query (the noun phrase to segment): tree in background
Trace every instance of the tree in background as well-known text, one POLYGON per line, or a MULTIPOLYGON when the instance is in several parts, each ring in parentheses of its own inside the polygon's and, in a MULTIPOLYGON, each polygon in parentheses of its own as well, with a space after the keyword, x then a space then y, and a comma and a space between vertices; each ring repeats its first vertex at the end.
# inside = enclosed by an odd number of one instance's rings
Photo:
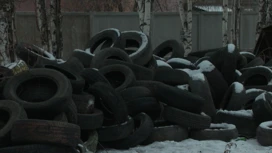
POLYGON ((150 0, 136 0, 138 8, 139 19, 140 29, 148 36, 150 36, 151 30, 150 32, 151 17, 151 13, 152 1, 150 0))
POLYGON ((240 0, 233 0, 232 5, 232 19, 231 36, 231 43, 233 43, 238 48, 240 48, 240 25, 241 11, 240 0))
POLYGON ((14 14, 14 0, 1 0, 0 5, 0 64, 3 65, 7 64, 11 62, 15 61, 16 57, 15 56, 14 49, 14 45, 16 41, 15 31, 14 14))
POLYGON ((187 3, 185 2, 186 0, 178 0, 179 11, 181 22, 181 37, 182 41, 185 51, 185 56, 187 56, 192 50, 192 0, 187 0, 187 3), (187 4, 187 10, 185 12, 185 4, 187 4))
POLYGON ((259 12, 258 21, 256 29, 256 42, 258 39, 260 34, 263 27, 265 27, 266 23, 266 10, 267 12, 266 5, 266 1, 268 0, 259 0, 259 12))
POLYGON ((223 41, 222 39, 223 45, 224 46, 226 46, 228 43, 228 0, 223 0, 223 4, 222 8, 223 6, 223 10, 222 25, 222 35, 223 41))
POLYGON ((60 2, 61 4, 61 0, 51 0, 50 3, 50 17, 48 22, 48 20, 46 10, 45 0, 35 0, 36 8, 36 18, 38 29, 40 33, 42 46, 43 49, 51 53, 57 57, 57 58, 61 58, 62 54, 63 43, 61 23, 62 23, 61 7, 60 2))

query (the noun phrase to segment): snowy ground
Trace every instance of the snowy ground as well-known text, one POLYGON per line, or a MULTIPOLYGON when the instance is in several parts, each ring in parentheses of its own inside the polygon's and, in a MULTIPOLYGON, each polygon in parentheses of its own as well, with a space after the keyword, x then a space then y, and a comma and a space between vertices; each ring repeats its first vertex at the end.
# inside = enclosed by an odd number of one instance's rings
POLYGON ((260 146, 256 140, 257 139, 240 140, 239 141, 233 140, 232 141, 228 143, 221 141, 199 141, 191 139, 188 139, 181 142, 166 141, 164 142, 156 142, 147 146, 140 146, 126 150, 120 151, 122 150, 112 150, 114 149, 108 150, 100 151, 97 153, 272 153, 272 146, 266 147, 260 146))

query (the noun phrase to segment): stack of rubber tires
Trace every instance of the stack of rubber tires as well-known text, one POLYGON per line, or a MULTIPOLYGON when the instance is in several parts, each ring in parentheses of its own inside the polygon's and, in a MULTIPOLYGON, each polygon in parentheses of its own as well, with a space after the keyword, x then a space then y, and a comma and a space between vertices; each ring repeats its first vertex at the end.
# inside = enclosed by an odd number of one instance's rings
POLYGON ((241 136, 248 138, 256 138, 261 145, 272 145, 272 102, 272 72, 270 68, 272 62, 264 63, 262 59, 248 52, 239 52, 233 44, 220 48, 192 53, 184 58, 184 48, 180 43, 174 40, 168 40, 162 43, 153 50, 148 36, 139 31, 122 31, 113 28, 104 30, 93 36, 86 46, 85 50, 75 49, 67 61, 57 59, 50 53, 32 44, 20 43, 16 44, 16 55, 29 66, 29 70, 11 76, 7 69, 0 69, 2 76, 0 86, 1 95, 0 108, 0 153, 23 153, 35 150, 40 153, 71 153, 96 151, 96 147, 103 149, 107 148, 126 149, 140 145, 147 145, 157 141, 180 141, 190 138, 198 140, 221 140, 226 142, 241 136))

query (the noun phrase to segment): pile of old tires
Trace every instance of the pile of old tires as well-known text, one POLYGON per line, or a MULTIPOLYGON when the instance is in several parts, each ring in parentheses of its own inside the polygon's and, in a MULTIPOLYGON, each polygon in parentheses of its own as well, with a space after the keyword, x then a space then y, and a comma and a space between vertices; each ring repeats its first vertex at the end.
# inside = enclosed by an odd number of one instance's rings
POLYGON ((184 48, 180 43, 174 40, 167 40, 152 50, 150 38, 138 31, 121 31, 112 28, 104 30, 93 36, 86 46, 85 50, 75 49, 67 61, 57 59, 50 53, 34 45, 20 42, 16 46, 16 55, 26 63, 29 69, 16 74, 11 74, 9 68, 1 67, 0 100, 0 153, 21 153, 36 150, 40 153, 71 153, 96 151, 96 147, 103 149, 107 148, 126 149, 140 145, 147 145, 157 141, 180 141, 190 138, 198 140, 216 140, 229 141, 240 136, 248 138, 256 138, 261 145, 272 145, 272 102, 272 69, 272 62, 265 63, 262 59, 248 52, 241 52, 232 44, 221 48, 191 53, 184 58, 184 48))

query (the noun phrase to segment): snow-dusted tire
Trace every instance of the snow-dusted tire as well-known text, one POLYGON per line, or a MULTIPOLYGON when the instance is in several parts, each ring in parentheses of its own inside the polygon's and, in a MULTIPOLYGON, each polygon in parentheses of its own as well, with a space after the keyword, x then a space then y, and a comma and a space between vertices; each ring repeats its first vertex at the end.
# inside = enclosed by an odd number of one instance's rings
POLYGON ((263 122, 272 120, 272 107, 271 100, 272 102, 272 97, 271 93, 266 93, 266 92, 261 94, 257 97, 256 98, 252 105, 252 109, 254 114, 254 118, 257 124, 258 125, 263 122))
POLYGON ((237 129, 240 136, 243 136, 251 138, 256 136, 256 132, 257 126, 253 117, 253 112, 250 110, 229 111, 225 110, 218 110, 216 114, 213 121, 215 123, 226 123, 235 125, 237 129))
POLYGON ((137 98, 147 97, 151 97, 153 96, 151 91, 147 88, 143 86, 133 86, 128 88, 127 88, 124 90, 120 92, 119 92, 122 97, 125 101, 129 101, 137 98))
POLYGON ((202 130, 191 130, 190 133, 190 138, 197 140, 219 140, 223 141, 228 142, 238 137, 238 132, 235 126, 236 125, 223 123, 221 124, 214 124, 212 123, 209 128, 202 130))
POLYGON ((99 71, 110 83, 114 89, 118 92, 119 92, 132 85, 136 80, 135 76, 132 70, 128 67, 124 65, 118 64, 114 64, 112 65, 106 66, 99 69, 99 71))
POLYGON ((177 70, 161 67, 162 68, 158 68, 155 70, 155 74, 153 79, 154 81, 158 81, 169 85, 178 85, 187 84, 189 79, 189 75, 185 72, 183 71, 177 70))
POLYGON ((190 61, 182 58, 172 58, 168 60, 167 59, 167 63, 174 69, 182 69, 186 68, 191 69, 196 69, 195 65, 190 61))
POLYGON ((203 74, 204 73, 201 73, 197 74, 191 75, 188 82, 189 82, 189 87, 191 92, 200 96, 206 100, 206 101, 203 107, 203 112, 212 117, 215 115, 216 111, 213 100, 210 89, 209 84, 206 78, 203 74))
POLYGON ((174 125, 165 121, 154 121, 154 126, 153 130, 148 138, 141 144, 146 145, 153 143, 154 142, 171 141, 179 142, 184 140, 188 138, 188 128, 183 127, 178 125, 174 125))
POLYGON ((120 40, 118 44, 115 46, 122 48, 120 49, 124 49, 128 47, 138 47, 138 48, 135 52, 131 53, 128 53, 130 57, 134 64, 142 65, 142 66, 148 63, 148 61, 152 58, 152 54, 150 38, 146 35, 143 33, 139 31, 125 31, 121 32, 120 40))
POLYGON ((78 120, 77 125, 79 125, 82 131, 83 130, 93 130, 101 127, 103 123, 103 113, 102 111, 98 109, 94 109, 93 113, 83 114, 79 114, 78 112, 77 116, 78 120))
POLYGON ((43 65, 43 64, 52 63, 57 63, 56 58, 50 53, 37 46, 30 44, 22 42, 16 44, 15 51, 16 55, 21 59, 26 62, 28 66, 33 67, 39 67, 43 65))
POLYGON ((245 85, 244 86, 267 85, 272 85, 272 70, 267 67, 263 66, 256 66, 258 67, 247 68, 238 79, 238 82, 240 82, 245 85))
POLYGON ((213 98, 214 103, 216 108, 219 108, 220 106, 220 104, 228 88, 228 84, 221 73, 216 68, 212 63, 206 60, 203 61, 197 65, 197 66, 202 73, 204 74, 208 81, 210 86, 211 91, 213 98))
POLYGON ((82 64, 83 64, 84 68, 90 68, 92 60, 94 56, 95 55, 85 52, 87 51, 77 49, 73 51, 70 57, 70 58, 73 57, 78 58, 82 64))
POLYGON ((256 137, 258 142, 263 146, 272 146, 272 121, 267 121, 262 123, 258 126, 257 131, 256 137))
POLYGON ((206 60, 209 61, 210 57, 209 56, 205 56, 198 59, 198 60, 194 62, 194 66, 197 67, 197 65, 201 63, 201 62, 206 60))
POLYGON ((72 98, 76 106, 77 110, 77 112, 81 114, 92 113, 94 109, 94 106, 95 100, 94 96, 87 93, 83 93, 79 94, 74 94, 73 93, 72 98))
POLYGON ((115 45, 119 41, 120 37, 120 31, 118 29, 112 28, 108 28, 110 29, 105 29, 94 35, 87 43, 85 48, 90 50, 88 52, 93 54, 96 48, 105 41, 111 41, 111 47, 115 45))
POLYGON ((167 40, 165 41, 160 44, 153 50, 153 54, 154 54, 162 58, 164 58, 168 53, 172 53, 171 57, 169 58, 178 57, 184 57, 184 48, 182 44, 176 40, 167 40))
POLYGON ((167 68, 172 69, 172 68, 166 61, 160 60, 156 60, 157 68, 167 68))
POLYGON ((119 124, 108 126, 103 126, 97 129, 97 131, 100 143, 101 142, 105 142, 114 141, 118 140, 123 139, 129 136, 134 129, 134 120, 129 116, 128 116, 125 122, 119 124))
POLYGON ((113 148, 120 149, 128 149, 136 146, 140 144, 149 137, 154 127, 153 123, 151 119, 148 115, 144 113, 141 113, 133 117, 135 123, 135 127, 134 130, 130 135, 123 139, 118 140, 111 142, 106 143, 104 144, 113 148))
POLYGON ((137 80, 152 80, 154 76, 154 71, 151 69, 135 64, 119 60, 110 59, 105 61, 103 66, 107 66, 115 64, 118 64, 123 65, 128 67, 133 71, 135 76, 137 80))
POLYGON ((158 67, 155 56, 153 55, 147 64, 146 64, 143 66, 152 70, 154 70, 158 67))
POLYGON ((205 129, 209 127, 211 122, 211 118, 208 116, 204 114, 197 114, 184 111, 173 107, 167 106, 166 106, 163 111, 163 118, 168 121, 179 125, 183 127, 187 127, 193 129, 205 129))
POLYGON ((247 63, 251 62, 252 60, 256 58, 256 57, 253 53, 244 51, 245 52, 240 52, 240 55, 244 56, 247 60, 247 63))
POLYGON ((246 57, 245 57, 241 55, 238 56, 237 65, 237 69, 239 69, 244 68, 247 64, 248 63, 246 57))
POLYGON ((243 103, 243 104, 242 108, 247 109, 252 109, 252 105, 255 100, 256 97, 265 92, 267 91, 261 89, 251 88, 252 89, 247 89, 245 92, 243 103))
POLYGON ((253 67, 257 66, 261 66, 265 64, 263 63, 265 63, 261 57, 257 57, 255 58, 251 61, 247 63, 248 64, 243 67, 245 68, 253 67))
POLYGON ((128 55, 124 50, 117 48, 108 48, 104 49, 100 51, 93 57, 91 65, 92 68, 98 68, 98 69, 102 67, 103 66, 105 61, 108 59, 115 59, 125 61, 131 63, 132 63, 132 61, 128 55))
POLYGON ((233 82, 230 86, 226 92, 222 102, 220 108, 228 110, 238 110, 242 109, 244 102, 245 93, 245 89, 243 85, 241 83, 237 82, 233 82))

